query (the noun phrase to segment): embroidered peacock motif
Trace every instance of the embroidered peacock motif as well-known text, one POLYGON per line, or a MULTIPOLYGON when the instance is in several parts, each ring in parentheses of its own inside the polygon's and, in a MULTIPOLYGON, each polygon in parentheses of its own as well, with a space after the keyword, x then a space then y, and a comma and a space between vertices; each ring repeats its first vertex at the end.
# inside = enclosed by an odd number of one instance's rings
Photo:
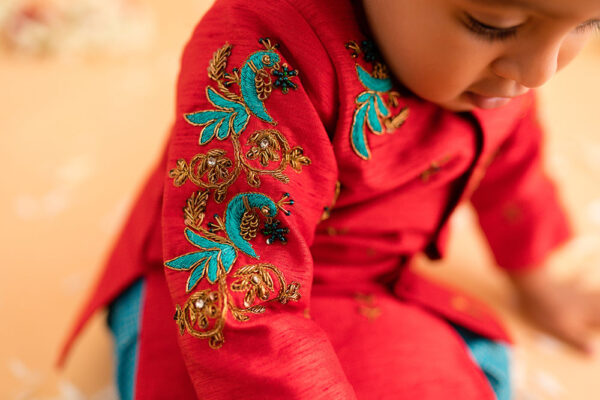
POLYGON ((364 160, 370 159, 371 155, 366 139, 365 124, 375 135, 381 135, 387 131, 391 133, 404 124, 408 116, 408 107, 403 107, 397 115, 392 116, 388 106, 397 107, 399 94, 395 91, 386 66, 381 61, 373 42, 364 40, 360 45, 353 41, 347 43, 345 47, 352 51, 351 56, 356 59, 362 53, 365 60, 373 65, 373 72, 371 73, 357 63, 355 67, 360 82, 366 90, 360 93, 355 99, 356 107, 353 118, 351 132, 351 145, 356 154, 364 160), (387 103, 383 100, 383 96, 387 96, 387 103))

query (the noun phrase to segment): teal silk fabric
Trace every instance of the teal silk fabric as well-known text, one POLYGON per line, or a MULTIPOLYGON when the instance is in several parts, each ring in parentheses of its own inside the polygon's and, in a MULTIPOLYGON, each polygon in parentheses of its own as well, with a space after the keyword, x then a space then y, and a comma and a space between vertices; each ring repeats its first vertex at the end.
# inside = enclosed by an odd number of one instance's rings
MULTIPOLYGON (((141 278, 133 284, 114 301, 109 308, 108 324, 114 336, 115 368, 115 378, 121 400, 133 400, 134 398, 139 343, 138 339, 142 308, 144 282, 141 278)), ((454 328, 464 341, 475 363, 481 368, 493 389, 498 400, 510 400, 512 396, 512 387, 510 375, 510 349, 507 345, 487 339, 459 326, 453 325, 454 328)))
POLYGON ((465 342, 473 358, 485 374, 496 395, 498 400, 510 400, 512 397, 512 386, 510 374, 510 349, 507 345, 484 338, 464 328, 453 325, 453 326, 465 342))
POLYGON ((143 279, 139 279, 125 291, 110 305, 107 320, 109 327, 113 334, 114 338, 115 370, 115 378, 120 400, 133 400, 135 397, 135 386, 139 344, 138 335, 139 335, 144 287, 143 279))

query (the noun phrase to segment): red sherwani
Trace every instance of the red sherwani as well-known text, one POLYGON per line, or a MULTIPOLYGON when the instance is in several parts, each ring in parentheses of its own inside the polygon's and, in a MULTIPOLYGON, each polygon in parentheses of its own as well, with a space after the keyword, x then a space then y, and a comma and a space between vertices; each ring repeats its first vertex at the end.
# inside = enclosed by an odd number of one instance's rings
POLYGON ((409 94, 393 81, 372 44, 356 9, 350 0, 290 0, 268 1, 218 0, 198 25, 184 53, 178 87, 175 123, 166 153, 142 193, 75 332, 96 309, 107 304, 137 278, 146 278, 136 388, 136 398, 267 399, 493 399, 493 392, 448 321, 495 340, 509 340, 501 326, 481 304, 461 294, 458 306, 455 292, 439 287, 410 271, 410 258, 420 251, 438 259, 444 251, 448 217, 461 201, 471 199, 499 265, 510 270, 535 264, 568 236, 568 227, 552 186, 541 169, 540 136, 533 95, 526 95, 497 110, 454 114, 409 94))

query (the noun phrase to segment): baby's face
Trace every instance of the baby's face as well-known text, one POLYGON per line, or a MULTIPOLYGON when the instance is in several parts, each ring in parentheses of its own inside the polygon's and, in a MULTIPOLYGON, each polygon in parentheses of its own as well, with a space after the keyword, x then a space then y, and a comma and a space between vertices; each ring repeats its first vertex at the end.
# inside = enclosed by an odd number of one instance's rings
POLYGON ((576 56, 588 40, 600 26, 600 0, 362 0, 372 30, 379 47, 395 77, 416 95, 451 110, 466 111, 476 108, 495 108, 507 104, 510 99, 542 85, 576 56))

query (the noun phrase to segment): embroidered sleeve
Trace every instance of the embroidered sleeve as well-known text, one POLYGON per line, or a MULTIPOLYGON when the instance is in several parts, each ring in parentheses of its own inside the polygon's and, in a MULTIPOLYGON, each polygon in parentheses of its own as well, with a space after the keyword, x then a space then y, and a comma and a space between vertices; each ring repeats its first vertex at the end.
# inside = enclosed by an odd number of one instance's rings
POLYGON ((472 202, 476 209, 480 224, 487 238, 498 264, 507 269, 515 269, 531 267, 539 264, 549 252, 570 237, 570 227, 552 182, 543 170, 542 147, 542 130, 537 118, 535 107, 532 106, 514 132, 500 148, 472 198, 472 202))
MULTIPOLYGON (((178 88, 176 123, 170 145, 164 197, 163 218, 164 260, 166 278, 174 305, 174 327, 180 331, 179 342, 193 383, 199 398, 353 399, 354 393, 325 334, 310 318, 309 304, 312 276, 312 261, 309 249, 316 225, 334 196, 337 176, 336 166, 327 134, 304 88, 303 81, 310 79, 292 57, 284 58, 295 50, 278 37, 269 38, 236 29, 215 28, 215 21, 220 19, 213 12, 199 26, 184 53, 178 88)), ((230 21, 244 23, 243 18, 228 16, 230 21)))

